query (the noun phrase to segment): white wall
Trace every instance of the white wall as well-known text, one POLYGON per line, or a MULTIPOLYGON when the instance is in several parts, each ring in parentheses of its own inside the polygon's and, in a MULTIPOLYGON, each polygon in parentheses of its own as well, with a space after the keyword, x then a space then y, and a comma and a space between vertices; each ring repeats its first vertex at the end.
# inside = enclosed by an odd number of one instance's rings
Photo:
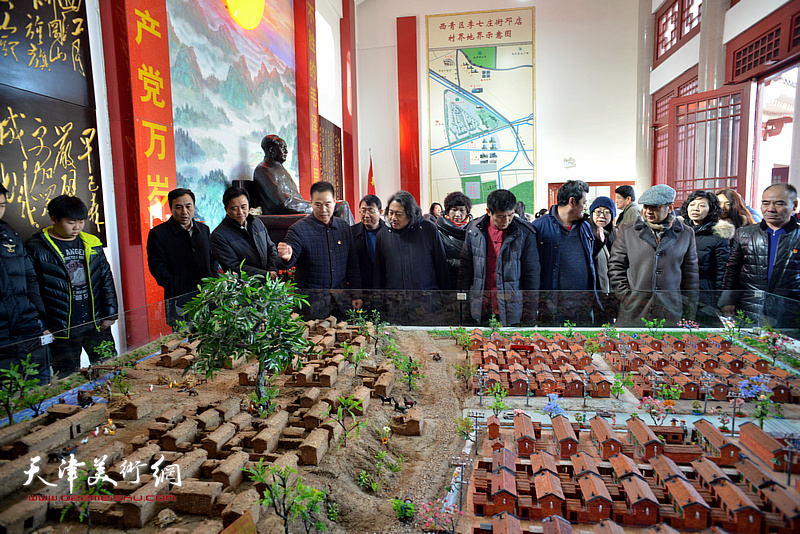
POLYGON ((340 127, 342 126, 341 54, 340 43, 340 20, 342 16, 342 7, 341 0, 319 0, 316 4, 316 34, 317 56, 318 96, 318 111, 321 116, 340 127))
POLYGON ((362 180, 366 181, 371 147, 375 170, 377 194, 384 199, 399 188, 400 179, 397 84, 396 17, 417 16, 420 115, 420 162, 422 186, 421 206, 429 205, 427 97, 425 15, 533 6, 535 10, 535 48, 536 178, 536 205, 528 209, 545 207, 548 183, 580 178, 586 181, 635 180, 636 73, 638 9, 628 0, 500 0, 490 3, 479 0, 406 0, 402 2, 387 0, 364 0, 356 10, 359 114, 359 149, 362 180), (562 160, 567 157, 575 158, 576 166, 565 170, 562 160))

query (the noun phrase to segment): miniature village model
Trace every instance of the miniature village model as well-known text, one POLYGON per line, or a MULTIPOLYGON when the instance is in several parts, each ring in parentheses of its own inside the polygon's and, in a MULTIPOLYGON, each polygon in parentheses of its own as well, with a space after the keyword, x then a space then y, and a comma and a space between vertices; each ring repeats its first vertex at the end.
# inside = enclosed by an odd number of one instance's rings
POLYGON ((254 395, 260 362, 234 353, 211 381, 197 369, 203 341, 167 338, 152 356, 130 366, 114 365, 84 372, 89 382, 79 400, 72 394, 48 406, 45 413, 0 429, 0 533, 80 531, 88 522, 101 532, 150 532, 159 527, 178 533, 216 534, 230 527, 269 532, 314 532, 323 524, 330 532, 456 532, 469 534, 539 532, 665 532, 708 529, 755 534, 800 532, 800 476, 787 485, 787 469, 800 475, 800 453, 789 459, 791 444, 751 421, 738 424, 733 438, 719 420, 726 414, 700 416, 687 425, 691 401, 727 410, 743 379, 768 376, 764 386, 791 418, 800 399, 800 383, 794 374, 717 335, 629 335, 615 332, 534 334, 472 332, 462 350, 449 337, 434 339, 427 333, 397 330, 366 321, 342 322, 332 318, 304 323, 306 350, 268 384, 275 391, 267 402, 254 395), (675 400, 671 421, 659 413, 658 424, 648 424, 651 412, 622 409, 617 386, 624 374, 624 395, 643 403, 668 390, 675 400), (295 510, 284 518, 267 495, 276 482, 307 489, 295 510), (492 413, 491 392, 503 391, 508 407, 492 413), (455 421, 474 418, 471 435, 458 435, 455 421), (475 374, 459 380, 453 367, 466 364, 475 374), (542 414, 560 403, 570 407, 542 414))

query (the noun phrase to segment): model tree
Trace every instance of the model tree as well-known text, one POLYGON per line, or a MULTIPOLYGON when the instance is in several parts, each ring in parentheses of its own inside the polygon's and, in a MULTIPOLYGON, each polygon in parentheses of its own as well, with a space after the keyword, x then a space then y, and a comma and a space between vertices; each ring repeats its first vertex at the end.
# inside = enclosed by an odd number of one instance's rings
POLYGON ((233 358, 241 356, 255 357, 259 364, 256 385, 256 394, 259 399, 267 396, 267 375, 276 376, 292 363, 296 354, 308 349, 308 342, 303 338, 304 324, 300 316, 292 316, 292 311, 307 302, 303 296, 297 294, 293 283, 266 279, 260 275, 250 276, 243 272, 226 272, 215 278, 205 278, 197 296, 185 306, 186 315, 194 322, 194 330, 190 335, 191 340, 200 339, 197 367, 210 379, 233 358))

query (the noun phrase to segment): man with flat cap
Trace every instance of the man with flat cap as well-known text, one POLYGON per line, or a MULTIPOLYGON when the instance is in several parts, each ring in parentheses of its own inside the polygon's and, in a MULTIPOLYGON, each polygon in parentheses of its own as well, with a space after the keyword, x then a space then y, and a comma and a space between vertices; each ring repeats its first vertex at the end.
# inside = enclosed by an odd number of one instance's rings
POLYGON ((611 287, 621 302, 617 326, 642 326, 642 319, 666 319, 666 326, 675 326, 681 318, 693 319, 695 314, 699 287, 698 262, 694 232, 674 215, 673 208, 676 191, 663 183, 649 188, 640 196, 641 213, 638 219, 620 226, 608 263, 608 273, 611 287))

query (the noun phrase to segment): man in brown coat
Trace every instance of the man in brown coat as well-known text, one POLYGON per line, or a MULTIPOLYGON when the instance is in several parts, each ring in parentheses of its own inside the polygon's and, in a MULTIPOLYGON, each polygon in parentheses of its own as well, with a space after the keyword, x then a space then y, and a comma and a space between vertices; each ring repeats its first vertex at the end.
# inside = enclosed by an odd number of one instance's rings
POLYGON ((666 319, 666 326, 674 326, 681 318, 694 319, 699 287, 698 264, 694 232, 673 215, 673 204, 676 194, 675 190, 663 183, 650 188, 641 195, 640 202, 642 206, 641 217, 620 227, 608 263, 608 273, 611 286, 621 303, 617 325, 628 326, 643 326, 642 319, 666 319))

